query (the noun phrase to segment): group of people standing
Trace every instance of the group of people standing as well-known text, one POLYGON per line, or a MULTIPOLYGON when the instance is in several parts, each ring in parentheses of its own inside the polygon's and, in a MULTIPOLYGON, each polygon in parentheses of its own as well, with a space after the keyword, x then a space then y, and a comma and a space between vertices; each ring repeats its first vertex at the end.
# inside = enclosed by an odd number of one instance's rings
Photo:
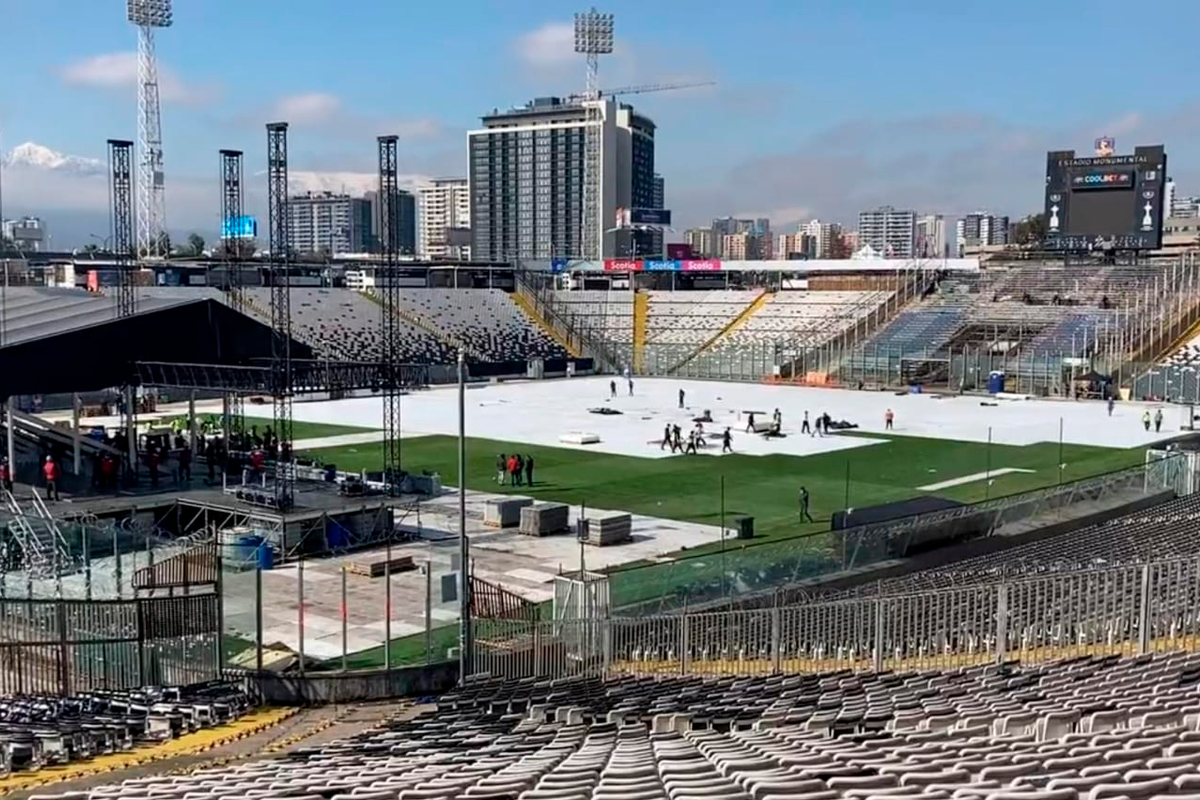
POLYGON ((496 460, 497 480, 498 485, 504 485, 507 478, 511 486, 534 486, 534 460, 532 455, 510 454, 499 453, 496 460))

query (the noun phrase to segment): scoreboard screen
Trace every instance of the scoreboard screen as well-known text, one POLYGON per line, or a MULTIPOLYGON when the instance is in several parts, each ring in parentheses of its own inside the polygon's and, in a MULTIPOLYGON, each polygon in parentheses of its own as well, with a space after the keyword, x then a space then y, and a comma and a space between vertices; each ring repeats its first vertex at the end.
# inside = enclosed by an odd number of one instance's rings
POLYGON ((1161 244, 1166 155, 1162 145, 1136 147, 1133 155, 1104 155, 1093 157, 1076 157, 1074 151, 1051 151, 1047 157, 1045 216, 1047 233, 1044 247, 1051 250, 1084 251, 1095 249, 1138 250, 1157 249, 1161 244))

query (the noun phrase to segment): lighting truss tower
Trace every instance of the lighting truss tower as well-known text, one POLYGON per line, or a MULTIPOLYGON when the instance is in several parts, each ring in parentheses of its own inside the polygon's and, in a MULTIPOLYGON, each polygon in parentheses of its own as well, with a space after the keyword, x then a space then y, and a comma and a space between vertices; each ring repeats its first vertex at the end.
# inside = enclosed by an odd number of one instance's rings
POLYGON ((392 494, 399 494, 401 462, 400 444, 401 424, 401 387, 399 364, 401 360, 401 334, 399 319, 401 297, 397 272, 399 245, 399 236, 397 208, 398 190, 398 137, 394 135, 377 136, 379 181, 378 195, 380 247, 381 259, 378 284, 381 310, 382 356, 385 377, 382 382, 383 404, 383 468, 385 479, 392 494))
POLYGON ((140 258, 165 258, 162 235, 166 228, 162 141, 158 70, 155 46, 154 29, 169 27, 172 23, 172 0, 127 0, 127 17, 138 29, 138 156, 137 253, 140 258))
POLYGON ((115 313, 118 318, 132 316, 136 310, 136 297, 134 289, 133 272, 135 266, 134 251, 134 240, 132 164, 133 141, 108 139, 109 172, 110 244, 117 268, 118 278, 115 300, 115 313))
MULTIPOLYGON (((242 270, 239 233, 240 222, 243 216, 243 152, 239 150, 221 149, 219 153, 221 181, 221 212, 223 243, 223 254, 226 270, 227 294, 230 305, 239 311, 245 311, 245 293, 242 281, 242 270)), ((244 406, 242 396, 235 391, 227 395, 228 420, 230 432, 241 434, 244 430, 244 406)))
POLYGON ((279 444, 276 457, 275 500, 279 510, 288 510, 293 506, 295 473, 292 450, 292 384, 289 251, 287 122, 267 124, 269 233, 271 297, 270 304, 272 331, 272 382, 275 434, 279 444))
POLYGON ((602 227, 600 216, 600 188, 602 169, 602 118, 598 77, 599 56, 613 52, 614 15, 598 12, 594 7, 588 11, 574 14, 574 51, 586 55, 585 128, 584 176, 581 231, 583 258, 596 261, 601 257, 602 227))
POLYGON ((219 151, 221 182, 221 211, 224 261, 226 265, 229 299, 231 306, 239 310, 245 309, 245 298, 240 266, 240 255, 237 242, 238 230, 243 214, 243 191, 242 187, 243 165, 243 151, 223 149, 219 151))

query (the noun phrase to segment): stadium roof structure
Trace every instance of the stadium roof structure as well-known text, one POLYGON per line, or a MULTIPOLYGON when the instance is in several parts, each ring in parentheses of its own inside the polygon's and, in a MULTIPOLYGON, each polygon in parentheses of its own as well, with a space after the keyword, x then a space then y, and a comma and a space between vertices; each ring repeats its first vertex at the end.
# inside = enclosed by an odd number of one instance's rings
MULTIPOLYGON (((147 361, 202 364, 242 365, 271 356, 271 330, 267 325, 224 304, 216 290, 139 290, 137 314, 118 320, 113 299, 79 290, 35 287, 11 287, 5 292, 3 343, 0 347, 0 399, 15 394, 41 394, 95 390, 123 385, 134 377, 133 363, 147 361)), ((312 358, 311 348, 293 340, 292 353, 296 359, 312 358)))

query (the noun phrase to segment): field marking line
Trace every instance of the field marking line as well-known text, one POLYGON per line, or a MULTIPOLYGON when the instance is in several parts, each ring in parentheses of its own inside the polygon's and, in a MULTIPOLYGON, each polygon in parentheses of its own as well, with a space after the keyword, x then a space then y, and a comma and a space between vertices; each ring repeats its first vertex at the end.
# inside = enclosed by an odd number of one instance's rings
POLYGON ((1005 474, 1016 473, 1033 474, 1036 470, 1017 468, 1001 468, 994 470, 976 473, 936 483, 915 487, 920 491, 936 491, 964 484, 992 478, 1005 474))

